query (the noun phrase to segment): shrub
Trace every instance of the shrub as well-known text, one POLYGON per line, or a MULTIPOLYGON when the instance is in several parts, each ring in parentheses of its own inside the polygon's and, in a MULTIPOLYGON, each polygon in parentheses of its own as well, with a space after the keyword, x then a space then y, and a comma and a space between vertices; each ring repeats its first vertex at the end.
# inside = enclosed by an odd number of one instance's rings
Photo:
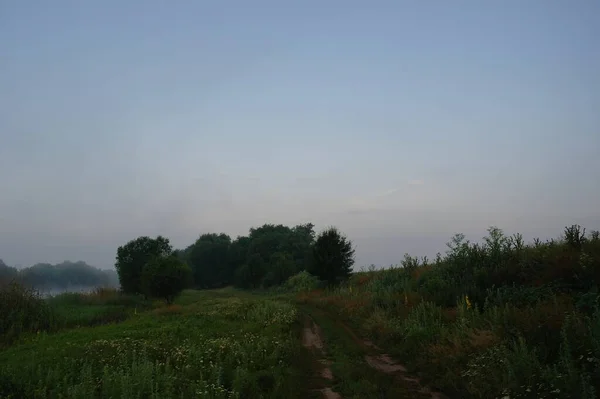
POLYGON ((0 319, 0 330, 1 344, 7 345, 13 343, 23 332, 30 332, 49 331, 57 328, 57 320, 55 314, 45 300, 41 298, 38 292, 13 282, 7 285, 0 287, 0 313, 2 316, 0 319))
POLYGON ((123 291, 127 293, 143 293, 142 280, 142 274, 145 267, 153 258, 159 258, 171 255, 172 251, 172 247, 168 239, 159 235, 154 239, 147 236, 142 236, 132 240, 118 248, 115 266, 119 278, 119 282, 123 291))
POLYGON ((352 242, 342 235, 336 228, 332 227, 320 233, 315 242, 313 248, 313 259, 309 271, 331 286, 349 278, 351 274, 354 261, 354 257, 355 251, 352 246, 352 242))
POLYGON ((320 282, 318 278, 312 275, 306 271, 303 271, 288 278, 285 284, 286 290, 293 292, 297 292, 310 291, 319 288, 320 282))
POLYGON ((543 242, 538 239, 526 246, 521 235, 505 236, 500 229, 492 227, 480 243, 471 243, 461 234, 456 234, 449 243, 446 257, 438 255, 433 263, 406 255, 401 263, 402 267, 359 273, 350 280, 348 285, 318 293, 314 292, 305 297, 322 306, 332 307, 347 320, 355 324, 381 345, 389 345, 388 351, 409 362, 408 366, 432 378, 435 386, 453 397, 476 398, 596 398, 600 389, 600 233, 592 231, 588 236, 579 225, 566 228, 561 239, 543 242), (360 298, 360 307, 352 306, 360 298))
POLYGON ((165 299, 168 304, 172 303, 176 296, 180 294, 182 290, 190 286, 192 277, 192 272, 189 266, 181 261, 180 259, 174 256, 158 257, 150 261, 142 270, 142 286, 145 294, 152 297, 165 299))

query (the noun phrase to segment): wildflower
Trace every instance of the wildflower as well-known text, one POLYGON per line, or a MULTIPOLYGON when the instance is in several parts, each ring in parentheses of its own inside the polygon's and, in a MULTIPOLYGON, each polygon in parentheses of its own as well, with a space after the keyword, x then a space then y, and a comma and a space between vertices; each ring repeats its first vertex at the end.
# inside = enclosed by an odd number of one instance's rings
POLYGON ((467 307, 467 309, 471 309, 472 307, 472 305, 469 299, 468 295, 465 295, 465 300, 467 307))

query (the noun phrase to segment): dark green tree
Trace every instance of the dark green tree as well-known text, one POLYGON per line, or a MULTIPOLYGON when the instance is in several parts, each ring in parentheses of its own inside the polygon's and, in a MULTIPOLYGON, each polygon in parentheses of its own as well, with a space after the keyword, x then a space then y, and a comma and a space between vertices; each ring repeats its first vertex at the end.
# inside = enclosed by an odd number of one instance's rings
POLYGON ((236 269, 235 274, 235 286, 242 288, 258 288, 265 275, 265 271, 266 265, 261 255, 256 253, 249 256, 247 262, 236 269))
POLYGON ((297 266, 297 271, 305 270, 309 267, 312 256, 311 249, 315 239, 314 225, 310 222, 305 224, 297 225, 292 229, 291 250, 290 252, 297 266))
POLYGON ((243 264, 235 269, 234 278, 234 282, 235 286, 239 288, 246 289, 252 288, 252 279, 249 266, 247 264, 243 264))
POLYGON ((18 274, 18 270, 15 268, 11 267, 7 265, 0 259, 0 287, 4 284, 8 284, 8 283, 16 278, 18 274))
POLYGON ((268 270, 263 279, 262 282, 263 287, 267 288, 269 287, 283 284, 287 279, 298 272, 298 267, 293 258, 292 255, 286 252, 277 252, 271 256, 269 261, 268 270))
MULTIPOLYGON (((269 286, 281 283, 283 277, 288 277, 301 270, 305 270, 312 256, 311 249, 315 234, 311 222, 303 225, 298 225, 292 228, 283 225, 265 224, 259 227, 250 229, 248 237, 239 237, 233 242, 231 258, 236 267, 248 265, 242 274, 251 279, 250 286, 269 286)), ((236 279, 236 285, 245 280, 240 278, 239 273, 236 279)))
POLYGON ((142 236, 130 241, 126 244, 118 248, 117 253, 115 266, 118 274, 122 291, 129 293, 143 293, 141 281, 142 271, 146 265, 155 258, 165 257, 171 255, 172 251, 172 247, 170 244, 169 239, 159 235, 154 239, 147 236, 142 236))
POLYGON ((144 294, 149 297, 160 298, 164 299, 168 304, 172 303, 182 290, 190 286, 192 282, 192 271, 190 267, 174 255, 163 257, 155 257, 148 262, 144 267, 141 276, 141 284, 144 294))
POLYGON ((312 274, 318 277, 329 285, 334 285, 347 278, 351 275, 355 251, 352 246, 352 242, 343 235, 334 227, 330 227, 318 235, 313 247, 313 258, 308 271, 312 274))
POLYGON ((230 268, 235 274, 235 270, 247 262, 248 255, 250 244, 250 238, 246 236, 239 236, 234 240, 232 241, 229 252, 229 260, 230 268))
POLYGON ((196 286, 204 288, 212 288, 225 286, 233 282, 233 272, 232 265, 230 261, 229 251, 231 244, 231 238, 227 235, 223 233, 219 234, 212 233, 201 235, 188 251, 187 261, 192 269, 196 286))

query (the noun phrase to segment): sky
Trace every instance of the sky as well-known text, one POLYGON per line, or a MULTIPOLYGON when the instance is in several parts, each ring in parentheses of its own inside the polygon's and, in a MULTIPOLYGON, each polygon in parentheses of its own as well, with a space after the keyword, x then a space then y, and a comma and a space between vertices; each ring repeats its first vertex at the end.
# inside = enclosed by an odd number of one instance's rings
POLYGON ((577 223, 589 229, 600 229, 600 4, 596 0, 415 1, 156 1, 1 0, 0 5, 0 259, 11 265, 83 260, 97 267, 112 268, 117 247, 141 235, 166 235, 175 247, 184 248, 205 232, 224 232, 234 237, 265 223, 287 224, 314 222, 317 232, 333 224, 356 245, 356 269, 371 264, 386 266, 400 262, 405 252, 420 256, 444 252, 451 235, 460 232, 477 242, 490 226, 498 226, 508 234, 520 232, 528 239, 558 237, 566 226, 577 223))

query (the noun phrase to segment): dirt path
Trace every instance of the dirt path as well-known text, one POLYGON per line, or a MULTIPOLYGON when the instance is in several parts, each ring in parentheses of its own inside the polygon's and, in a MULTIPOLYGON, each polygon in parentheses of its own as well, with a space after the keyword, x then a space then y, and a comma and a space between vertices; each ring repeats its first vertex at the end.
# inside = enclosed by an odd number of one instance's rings
MULTIPOLYGON (((319 369, 320 367, 319 373, 322 378, 327 381, 333 381, 333 375, 330 367, 330 362, 324 358, 323 347, 324 349, 322 332, 320 328, 309 316, 305 316, 304 326, 302 336, 302 340, 303 346, 311 350, 318 359, 319 369)), ((340 395, 332 390, 330 386, 324 386, 318 389, 326 399, 343 399, 340 395)))
POLYGON ((392 374, 394 375, 406 383, 410 384, 419 392, 423 394, 430 395, 431 399, 447 399, 447 397, 440 392, 436 392, 425 386, 423 386, 418 378, 408 376, 406 367, 398 363, 387 354, 382 354, 374 356, 366 355, 365 359, 371 367, 387 374, 392 374))
MULTIPOLYGON (((442 393, 433 391, 422 384, 419 378, 409 375, 405 366, 391 357, 370 341, 359 338, 347 325, 338 319, 334 318, 327 314, 322 314, 336 324, 336 331, 345 333, 355 345, 363 350, 365 363, 373 369, 390 376, 411 391, 420 396, 418 397, 428 397, 432 399, 448 399, 442 393)), ((305 318, 305 323, 303 333, 303 345, 307 348, 311 349, 317 358, 320 365, 320 376, 326 381, 333 381, 334 377, 330 368, 331 362, 324 358, 325 352, 324 350, 325 344, 324 336, 320 328, 308 314, 305 318)), ((326 386, 320 389, 325 399, 343 399, 339 394, 331 390, 331 387, 326 386)))

